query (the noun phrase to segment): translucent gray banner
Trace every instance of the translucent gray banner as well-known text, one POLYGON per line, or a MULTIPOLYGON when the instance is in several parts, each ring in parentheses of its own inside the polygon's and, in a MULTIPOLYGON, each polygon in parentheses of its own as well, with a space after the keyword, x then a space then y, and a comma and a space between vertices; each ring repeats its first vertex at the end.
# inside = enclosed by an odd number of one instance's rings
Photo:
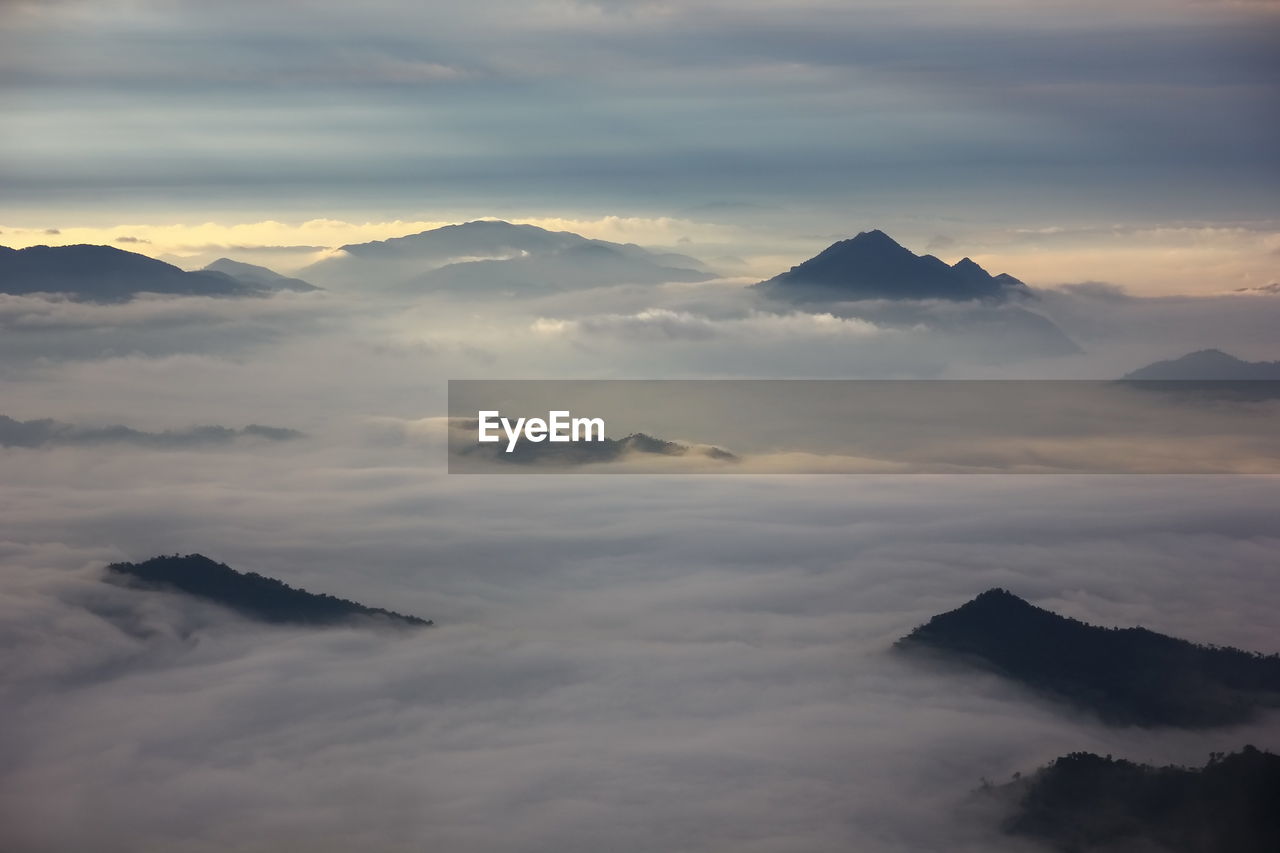
POLYGON ((1011 473, 1280 474, 1280 381, 1115 381, 621 380, 454 380, 449 382, 449 473, 522 474, 1011 473))

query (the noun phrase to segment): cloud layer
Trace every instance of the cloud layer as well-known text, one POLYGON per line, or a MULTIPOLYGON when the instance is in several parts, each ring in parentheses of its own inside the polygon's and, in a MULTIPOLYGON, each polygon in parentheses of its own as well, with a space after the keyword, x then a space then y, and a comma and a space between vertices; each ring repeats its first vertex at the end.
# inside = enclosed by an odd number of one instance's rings
POLYGON ((182 298, 101 307, 32 297, 5 302, 7 356, 0 387, 13 420, 126 425, 145 438, 196 423, 279 423, 307 431, 308 440, 155 447, 152 440, 0 447, 0 641, 16 663, 0 684, 7 720, 0 737, 0 846, 27 851, 422 849, 587 851, 909 849, 1018 850, 992 833, 993 818, 965 805, 980 776, 999 780, 1076 748, 1155 762, 1195 762, 1246 742, 1280 748, 1275 720, 1202 737, 1164 731, 1115 730, 1059 710, 994 679, 917 668, 886 654, 890 642, 927 618, 995 585, 1097 624, 1141 625, 1194 640, 1274 652, 1280 596, 1265 569, 1275 551, 1275 477, 769 477, 699 478, 451 477, 443 473, 444 378, 510 376, 794 375, 809 372, 927 375, 1054 370, 1118 377, 1144 349, 1177 355, 1196 329, 1262 347, 1270 296, 1148 301, 1096 286, 1045 296, 1042 306, 1091 351, 1049 360, 979 358, 956 333, 836 316, 764 312, 734 283, 600 289, 497 305, 458 297, 386 301, 364 294, 279 294, 241 304, 182 298), (309 631, 262 627, 200 602, 101 583, 103 564, 191 550, 310 589, 434 618, 439 627, 414 638, 363 630, 309 631))

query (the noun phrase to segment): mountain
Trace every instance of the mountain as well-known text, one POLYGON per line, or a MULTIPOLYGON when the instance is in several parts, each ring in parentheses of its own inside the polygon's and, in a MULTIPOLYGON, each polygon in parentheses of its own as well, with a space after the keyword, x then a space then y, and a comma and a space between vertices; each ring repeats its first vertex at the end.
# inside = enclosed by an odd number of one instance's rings
POLYGON ((931 255, 917 256, 881 231, 873 230, 833 244, 818 255, 787 271, 754 286, 770 297, 793 302, 840 301, 875 299, 906 300, 934 299, 1003 301, 1016 294, 1030 295, 1024 283, 1006 274, 994 276, 967 257, 951 266, 931 255))
POLYGON ((936 616, 895 644, 902 651, 928 650, 992 670, 1063 701, 1094 711, 1106 722, 1124 725, 1202 727, 1248 722, 1261 709, 1280 705, 1280 655, 1264 656, 1231 648, 1202 646, 1140 628, 1108 629, 1067 618, 1032 605, 1005 590, 992 589, 955 610, 936 616))
POLYGON ((1126 374, 1123 380, 1149 380, 1166 381, 1189 380, 1207 381, 1226 380, 1280 380, 1280 361, 1266 362, 1247 362, 1216 349, 1207 349, 1191 353, 1175 359, 1156 362, 1126 374))
POLYGON ((1280 846, 1280 756, 1247 745, 1239 752, 1226 755, 1213 752, 1204 768, 1156 767, 1082 752, 1063 756, 1029 776, 986 791, 1014 803, 1013 813, 1004 824, 1005 832, 1035 839, 1062 853, 1086 853, 1090 851, 1160 851, 1166 853, 1274 853, 1280 846))
POLYGON ((204 271, 219 273, 230 277, 251 288, 263 291, 286 290, 303 292, 320 290, 304 280, 284 276, 268 268, 232 260, 227 258, 221 258, 203 267, 204 271))
POLYGON ((180 592, 221 605, 263 622, 315 625, 332 625, 367 619, 373 619, 403 626, 428 627, 432 621, 363 605, 325 594, 317 594, 291 587, 278 580, 253 573, 242 573, 199 554, 159 556, 140 563, 118 563, 107 566, 108 575, 141 589, 161 589, 180 592))
POLYGON ((0 293, 17 294, 44 293, 61 293, 89 301, 104 302, 126 301, 139 293, 149 293, 218 296, 252 295, 257 289, 221 272, 207 270, 188 272, 156 259, 108 246, 74 245, 70 246, 35 246, 17 250, 0 246, 0 293))
POLYGON ((344 246, 333 255, 306 268, 301 275, 328 286, 353 286, 408 290, 412 292, 442 291, 534 293, 623 284, 646 284, 673 281, 702 281, 712 278, 695 259, 683 255, 651 252, 638 246, 591 239, 569 232, 554 232, 534 226, 483 220, 443 227, 400 238, 344 246))

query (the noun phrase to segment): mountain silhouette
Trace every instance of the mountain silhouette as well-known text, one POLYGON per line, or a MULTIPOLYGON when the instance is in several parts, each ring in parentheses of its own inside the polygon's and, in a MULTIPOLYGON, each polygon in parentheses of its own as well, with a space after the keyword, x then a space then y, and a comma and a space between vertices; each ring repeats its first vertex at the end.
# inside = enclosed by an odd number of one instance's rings
POLYGON ((116 444, 128 444, 159 449, 179 449, 223 445, 246 438, 274 441, 287 441, 303 438, 304 434, 296 430, 253 423, 239 429, 218 425, 202 425, 183 429, 149 432, 118 424, 86 426, 62 422, 47 418, 22 421, 0 414, 0 447, 15 447, 36 448, 50 446, 116 444))
POLYGON ((270 623, 290 623, 320 626, 338 624, 369 618, 397 625, 423 627, 431 625, 431 621, 361 604, 325 594, 317 594, 289 586, 278 580, 253 573, 242 573, 199 554, 154 557, 142 563, 118 563, 107 566, 108 576, 142 589, 161 589, 180 592, 221 605, 255 619, 270 623))
POLYGON ((1006 274, 994 276, 967 257, 950 266, 932 255, 917 256, 880 230, 871 230, 832 245, 814 257, 773 278, 753 285, 770 297, 795 302, 864 300, 869 299, 914 300, 928 299, 1004 301, 1014 294, 1030 294, 1024 283, 1006 274))
POLYGON ((1176 359, 1160 361, 1130 372, 1124 376, 1124 380, 1180 381, 1187 380, 1209 381, 1222 380, 1280 380, 1280 361, 1266 362, 1247 362, 1217 349, 1205 349, 1188 354, 1176 359))
POLYGON ((139 254, 108 246, 82 244, 67 246, 35 246, 17 250, 0 246, 0 293, 16 294, 49 293, 65 294, 88 301, 107 302, 126 301, 139 293, 226 296, 252 295, 260 290, 221 272, 208 270, 188 272, 170 264, 139 254))
POLYGON ((480 220, 434 229, 403 237, 344 246, 329 257, 303 270, 300 275, 328 286, 369 287, 416 292, 449 290, 472 293, 497 292, 527 294, 622 284, 646 284, 673 281, 700 281, 712 278, 698 261, 685 255, 651 252, 638 246, 585 238, 577 234, 500 221, 480 220))
POLYGON ((1200 727, 1241 723, 1253 719, 1259 710, 1280 705, 1280 655, 1264 656, 1231 648, 1202 646, 1140 628, 1111 629, 1094 626, 1038 608, 1002 589, 992 589, 955 610, 936 616, 895 644, 904 651, 932 650, 946 657, 982 666, 1059 699, 1095 712, 1107 723, 1126 725, 1200 727))
POLYGON ((313 285, 300 279, 287 277, 265 267, 237 261, 227 258, 221 258, 205 266, 202 270, 222 274, 230 277, 249 287, 263 291, 286 290, 303 292, 320 290, 313 285))
POLYGON ((1062 853, 1086 853, 1090 851, 1162 851, 1166 853, 1272 853, 1280 849, 1280 756, 1248 746, 1233 754, 1211 753, 1209 762, 1202 768, 1158 767, 1083 752, 1066 755, 1026 777, 1001 786, 987 788, 985 792, 1013 803, 1013 811, 1002 827, 1010 834, 1033 838, 1062 853))

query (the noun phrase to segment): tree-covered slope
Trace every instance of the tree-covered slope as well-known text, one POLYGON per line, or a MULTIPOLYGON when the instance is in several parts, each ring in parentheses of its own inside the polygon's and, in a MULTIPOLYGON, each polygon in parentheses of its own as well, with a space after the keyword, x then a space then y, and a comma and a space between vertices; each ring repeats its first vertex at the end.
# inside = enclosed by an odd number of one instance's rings
POLYGON ((278 580, 253 573, 242 573, 199 554, 154 557, 141 563, 116 563, 107 567, 108 575, 144 588, 159 588, 181 592, 225 606, 252 618, 271 623, 292 623, 314 625, 331 625, 362 618, 372 618, 406 626, 429 626, 431 621, 374 607, 368 607, 348 600, 291 587, 278 580))
POLYGON ((1265 656, 1236 649, 1203 646, 1141 628, 1101 628, 1033 606, 1005 590, 992 589, 955 610, 936 616, 896 644, 902 650, 933 650, 953 658, 981 665, 1053 696, 1094 711, 1111 724, 1200 727, 1246 722, 1262 708, 1280 706, 1280 655, 1265 656))

